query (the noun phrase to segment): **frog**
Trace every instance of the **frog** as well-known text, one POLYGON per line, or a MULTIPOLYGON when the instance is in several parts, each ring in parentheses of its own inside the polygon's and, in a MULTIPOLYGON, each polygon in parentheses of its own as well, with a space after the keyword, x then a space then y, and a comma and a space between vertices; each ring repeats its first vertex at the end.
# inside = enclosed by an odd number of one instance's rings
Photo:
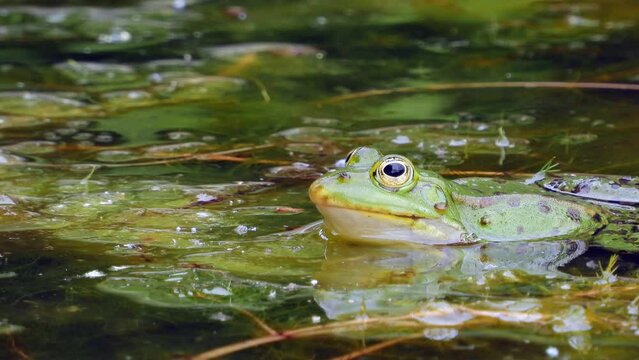
POLYGON ((634 205, 639 204, 639 191, 632 177, 622 177, 628 186, 611 186, 611 178, 591 176, 581 177, 572 175, 558 176, 541 172, 526 180, 476 177, 448 179, 433 171, 418 168, 406 157, 394 154, 384 155, 374 148, 360 147, 350 152, 346 158, 344 167, 331 170, 313 182, 309 189, 309 197, 323 216, 327 234, 351 241, 381 244, 397 243, 431 245, 451 245, 476 243, 560 239, 590 239, 598 236, 611 246, 626 250, 639 250, 639 240, 634 205), (619 230, 619 225, 628 223, 630 228, 619 230))

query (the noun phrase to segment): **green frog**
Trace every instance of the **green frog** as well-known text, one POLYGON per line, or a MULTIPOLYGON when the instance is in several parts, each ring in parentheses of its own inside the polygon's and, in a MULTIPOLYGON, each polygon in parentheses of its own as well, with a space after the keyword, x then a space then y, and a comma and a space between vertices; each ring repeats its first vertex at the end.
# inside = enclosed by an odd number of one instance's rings
POLYGON ((585 239, 594 235, 605 235, 604 240, 611 244, 611 236, 615 237, 614 246, 623 250, 633 250, 639 242, 634 236, 638 231, 635 219, 633 204, 639 203, 639 194, 634 177, 611 178, 591 176, 585 177, 571 176, 557 177, 538 172, 533 178, 521 181, 487 178, 467 178, 448 180, 434 172, 418 169, 407 158, 400 155, 384 155, 372 148, 362 147, 349 152, 344 167, 329 172, 312 183, 308 192, 311 199, 325 219, 325 226, 332 234, 344 239, 376 243, 400 242, 436 245, 551 239, 585 239), (623 224, 629 226, 620 230, 618 214, 625 214, 623 224))

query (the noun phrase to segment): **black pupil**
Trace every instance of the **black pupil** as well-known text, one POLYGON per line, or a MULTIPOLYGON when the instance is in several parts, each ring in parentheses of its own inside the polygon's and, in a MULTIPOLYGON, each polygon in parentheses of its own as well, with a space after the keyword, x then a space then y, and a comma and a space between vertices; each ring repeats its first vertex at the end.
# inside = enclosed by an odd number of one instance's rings
POLYGON ((394 163, 387 164, 383 169, 383 173, 391 177, 398 177, 404 174, 406 170, 405 166, 402 164, 398 162, 392 162, 394 163))
POLYGON ((348 163, 350 160, 353 154, 353 152, 350 152, 345 159, 345 163, 348 163))

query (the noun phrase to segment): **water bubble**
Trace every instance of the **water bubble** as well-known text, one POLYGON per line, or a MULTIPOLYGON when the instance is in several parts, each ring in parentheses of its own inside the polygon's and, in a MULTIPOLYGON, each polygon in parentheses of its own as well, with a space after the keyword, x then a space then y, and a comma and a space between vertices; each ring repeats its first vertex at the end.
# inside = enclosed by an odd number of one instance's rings
POLYGON ((119 28, 114 28, 110 33, 104 34, 100 34, 97 39, 99 43, 106 44, 116 44, 129 42, 132 38, 131 34, 127 31, 119 28))
POLYGON ((27 155, 31 155, 51 153, 56 150, 56 143, 49 141, 26 141, 2 147, 6 150, 9 150, 10 152, 27 155))
POLYGON ((572 336, 568 339, 568 341, 569 345, 574 349, 580 351, 585 352, 591 349, 592 346, 590 336, 587 334, 577 334, 572 336))
POLYGON ((89 121, 85 120, 74 120, 68 122, 67 125, 69 127, 77 129, 81 129, 89 127, 91 123, 89 121))
POLYGON ((231 292, 224 288, 220 287, 215 287, 212 289, 203 289, 202 292, 203 293, 207 295, 224 296, 230 296, 231 292))
POLYGON ((98 132, 93 139, 94 142, 101 145, 110 145, 114 143, 119 139, 120 135, 116 133, 112 132, 98 132))
POLYGON ((413 318, 423 323, 433 325, 446 326, 459 325, 475 317, 471 314, 460 310, 445 302, 434 302, 429 304, 428 304, 418 312, 413 314, 413 318))
POLYGON ((221 312, 218 312, 211 315, 210 315, 209 319, 219 321, 224 322, 228 321, 232 319, 232 317, 228 315, 221 312))
POLYGON ((160 73, 153 73, 147 78, 153 83, 159 83, 163 82, 164 78, 160 73))
POLYGON ((173 0, 172 5, 173 9, 178 10, 184 10, 187 6, 187 1, 185 0, 173 0))
POLYGON ((82 277, 89 278, 97 278, 106 276, 107 275, 103 272, 98 270, 92 270, 82 275, 82 277))
POLYGON ((334 126, 339 124, 339 120, 338 119, 330 118, 323 118, 307 117, 303 117, 302 119, 302 123, 306 125, 325 126, 334 126))
POLYGON ((96 156, 96 160, 103 162, 112 163, 118 163, 132 161, 140 158, 133 152, 126 150, 109 150, 107 151, 103 151, 99 152, 96 156))
POLYGON ((520 125, 529 125, 535 122, 537 120, 534 116, 526 114, 510 114, 507 118, 514 123, 520 125))
POLYGON ((46 140, 53 141, 58 141, 62 139, 63 138, 54 132, 47 132, 43 134, 43 138, 46 140))
POLYGON ((504 130, 500 126, 499 131, 499 136, 495 141, 495 145, 498 147, 502 148, 511 147, 512 145, 510 141, 507 137, 504 130))
POLYGON ((319 16, 315 19, 315 23, 320 26, 325 26, 328 22, 327 18, 323 16, 319 16))
POLYGON ((174 141, 180 140, 184 140, 191 139, 195 137, 193 133, 185 131, 174 131, 166 133, 166 137, 170 140, 176 140, 174 141))
POLYGON ((91 133, 85 132, 81 132, 79 133, 78 133, 73 136, 72 137, 73 140, 80 141, 84 141, 92 139, 94 135, 91 133))
POLYGON ((275 300, 277 295, 277 291, 275 290, 271 290, 268 295, 267 298, 270 300, 275 300))
POLYGON ((399 145, 409 144, 412 142, 411 139, 407 136, 403 135, 399 135, 390 141, 393 143, 399 145))
POLYGON ((176 157, 180 156, 183 154, 191 154, 207 146, 207 144, 202 142, 185 142, 175 144, 161 145, 148 147, 145 151, 145 156, 150 157, 157 157, 161 158, 176 157))
POLYGON ((245 235, 249 230, 249 228, 247 226, 243 225, 239 225, 233 230, 239 235, 245 235))
POLYGON ((559 355, 559 351, 556 347, 552 346, 551 346, 547 348, 545 352, 548 357, 553 358, 557 357, 559 355))
POLYGON ((591 326, 588 321, 585 310, 582 306, 572 305, 569 309, 558 315, 555 319, 556 323, 553 325, 553 330, 558 333, 584 331, 590 330, 591 326))
POLYGON ((628 305, 627 308, 627 313, 632 316, 636 316, 639 315, 639 305, 633 301, 633 302, 628 305))
POLYGON ((449 146, 454 147, 461 147, 467 145, 467 139, 451 139, 448 144, 449 146))
POLYGON ((447 341, 452 339, 458 336, 458 330, 453 328, 431 328, 429 329, 425 329, 423 332, 424 337, 431 340, 440 341, 447 341))

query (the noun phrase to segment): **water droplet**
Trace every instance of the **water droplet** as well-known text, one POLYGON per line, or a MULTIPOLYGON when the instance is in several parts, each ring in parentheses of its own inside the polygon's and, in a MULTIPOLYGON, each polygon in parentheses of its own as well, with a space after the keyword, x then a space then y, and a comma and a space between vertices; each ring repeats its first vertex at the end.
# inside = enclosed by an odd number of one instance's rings
POLYGON ((399 135, 390 141, 393 143, 399 145, 409 144, 412 142, 411 139, 407 136, 403 135, 399 135))
POLYGON ((249 230, 247 226, 243 225, 239 225, 233 230, 239 235, 245 235, 249 230))
POLYGON ((127 31, 119 28, 114 28, 110 33, 104 34, 100 34, 98 37, 98 42, 104 44, 113 44, 124 43, 129 42, 132 38, 131 34, 127 31))
POLYGON ((553 331, 559 333, 581 331, 586 331, 591 329, 591 326, 588 321, 586 315, 585 309, 582 306, 574 305, 556 317, 556 322, 553 326, 553 331))
POLYGON ((557 357, 559 355, 559 351, 556 347, 552 346, 551 346, 547 348, 545 352, 548 357, 553 358, 557 357))
POLYGON ((465 146, 467 143, 467 139, 451 139, 448 144, 449 146, 454 147, 458 147, 465 146))
POLYGON ((457 329, 451 328, 432 328, 428 329, 425 329, 423 332, 424 337, 431 340, 440 341, 447 341, 457 337, 458 333, 459 333, 457 329))
POLYGON ((207 295, 226 296, 230 296, 231 294, 231 292, 221 287, 215 287, 212 289, 202 289, 202 292, 207 295))
POLYGON ((82 275, 82 277, 89 278, 97 278, 106 276, 107 275, 103 272, 98 270, 92 270, 82 275))

